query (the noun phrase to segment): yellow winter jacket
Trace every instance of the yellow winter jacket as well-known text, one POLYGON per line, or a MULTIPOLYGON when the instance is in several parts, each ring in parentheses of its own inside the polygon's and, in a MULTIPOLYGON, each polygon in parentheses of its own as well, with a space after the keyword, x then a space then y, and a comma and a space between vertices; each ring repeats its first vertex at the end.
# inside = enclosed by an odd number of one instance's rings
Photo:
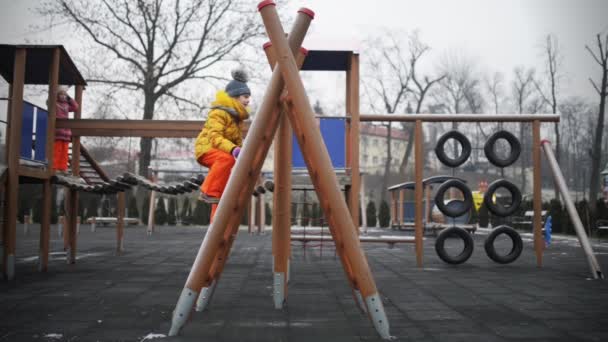
POLYGON ((212 149, 218 149, 230 154, 234 147, 242 145, 241 126, 243 121, 250 117, 246 108, 236 99, 231 97, 224 91, 221 90, 216 93, 216 100, 210 105, 212 106, 205 124, 202 130, 199 134, 195 142, 195 157, 197 160, 205 153, 212 149))

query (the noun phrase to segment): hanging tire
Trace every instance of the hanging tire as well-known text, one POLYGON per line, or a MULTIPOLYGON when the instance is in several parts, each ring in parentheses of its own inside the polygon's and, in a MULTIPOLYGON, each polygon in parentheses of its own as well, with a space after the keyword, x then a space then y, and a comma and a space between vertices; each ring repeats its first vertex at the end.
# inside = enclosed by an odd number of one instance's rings
POLYGON ((471 146, 470 142, 467 137, 458 131, 452 130, 442 135, 437 142, 435 149, 435 153, 438 159, 445 165, 451 167, 457 167, 463 164, 469 157, 471 153, 471 146), (446 154, 445 149, 445 143, 450 139, 454 139, 459 142, 462 148, 462 152, 459 156, 455 158, 451 158, 446 154))
POLYGON ((511 215, 516 212, 521 204, 522 200, 522 196, 520 191, 516 185, 504 179, 500 179, 493 182, 489 185, 487 190, 484 196, 484 203, 489 211, 495 215, 501 217, 506 217, 511 215), (505 188, 511 195, 511 205, 508 207, 502 205, 498 203, 493 203, 492 199, 494 195, 499 188, 505 188))
POLYGON ((470 234, 464 229, 456 227, 452 227, 443 230, 439 233, 435 242, 435 250, 440 259, 449 264, 460 264, 465 262, 469 259, 473 252, 474 246, 474 241, 470 234), (462 252, 455 256, 449 255, 445 249, 445 240, 450 237, 457 237, 463 240, 464 246, 462 252))
POLYGON ((485 155, 489 162, 498 167, 506 167, 512 165, 518 158, 521 152, 521 145, 518 139, 511 133, 507 131, 502 130, 495 133, 489 138, 484 146, 485 155), (508 143, 511 149, 510 153, 506 158, 502 158, 497 155, 494 149, 496 143, 499 139, 505 139, 508 143))
POLYGON ((470 211, 473 204, 473 200, 471 191, 465 183, 457 179, 452 179, 441 184, 437 190, 435 198, 435 203, 438 209, 445 215, 451 217, 458 217, 470 211), (458 188, 463 194, 464 198, 463 200, 451 201, 448 205, 444 201, 445 192, 450 188, 458 188))
POLYGON ((510 263, 514 261, 521 255, 523 248, 523 242, 521 237, 519 233, 514 229, 510 227, 505 225, 501 225, 494 229, 488 236, 484 244, 485 251, 489 258, 498 263, 502 264, 506 264, 510 263), (502 234, 506 234, 511 240, 513 245, 511 250, 508 254, 504 255, 499 255, 496 251, 494 244, 497 237, 502 234))

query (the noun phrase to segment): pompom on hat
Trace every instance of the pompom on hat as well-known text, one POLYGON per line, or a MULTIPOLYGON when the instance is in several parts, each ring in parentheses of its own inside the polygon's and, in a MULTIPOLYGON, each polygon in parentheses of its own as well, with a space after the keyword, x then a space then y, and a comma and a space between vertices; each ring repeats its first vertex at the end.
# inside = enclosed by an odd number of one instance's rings
POLYGON ((228 83, 225 89, 229 96, 233 97, 237 97, 241 95, 251 95, 251 92, 249 88, 246 83, 248 80, 248 76, 246 72, 242 69, 237 69, 232 71, 232 76, 233 80, 228 83))

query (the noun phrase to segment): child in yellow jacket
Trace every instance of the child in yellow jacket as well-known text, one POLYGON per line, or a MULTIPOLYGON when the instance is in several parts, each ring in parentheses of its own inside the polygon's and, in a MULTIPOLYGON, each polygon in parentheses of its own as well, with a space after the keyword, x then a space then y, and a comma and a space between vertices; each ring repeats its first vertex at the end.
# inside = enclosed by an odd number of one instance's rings
MULTIPOLYGON (((214 204, 218 203, 227 183, 232 168, 240 152, 242 144, 242 138, 241 134, 243 121, 249 118, 249 113, 247 107, 250 101, 251 92, 247 84, 247 75, 242 71, 236 70, 232 72, 233 79, 227 85, 225 89, 217 92, 206 122, 195 143, 195 157, 198 163, 210 169, 202 185, 199 200, 214 204)), ((212 208, 211 218, 215 214, 216 204, 212 208)))

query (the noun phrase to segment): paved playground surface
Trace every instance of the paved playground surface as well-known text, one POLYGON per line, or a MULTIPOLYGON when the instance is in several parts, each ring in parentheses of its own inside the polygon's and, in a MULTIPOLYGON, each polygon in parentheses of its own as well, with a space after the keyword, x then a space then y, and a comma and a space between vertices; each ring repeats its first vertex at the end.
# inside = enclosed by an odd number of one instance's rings
MULTIPOLYGON (((31 225, 27 236, 18 225, 17 279, 12 282, 0 281, 0 341, 350 341, 380 341, 368 319, 356 308, 339 261, 330 244, 304 250, 299 243, 293 243, 288 306, 283 310, 274 310, 272 297, 271 238, 269 230, 261 235, 248 235, 246 230, 241 230, 208 312, 195 313, 179 337, 164 337, 170 328, 171 315, 206 230, 195 227, 161 227, 153 236, 147 236, 143 227, 127 227, 125 231, 125 253, 115 256, 115 227, 98 227, 95 233, 82 224, 78 242, 79 258, 76 265, 67 265, 56 226, 52 226, 51 257, 48 273, 36 273, 39 227, 31 225)), ((364 249, 381 295, 395 341, 608 341, 608 281, 592 280, 584 256, 575 239, 555 239, 544 255, 544 268, 537 268, 531 241, 524 236, 524 253, 514 264, 497 265, 484 255, 483 242, 487 232, 478 231, 475 235, 475 252, 466 264, 455 266, 445 264, 435 255, 433 236, 425 236, 424 269, 415 267, 414 245, 399 245, 392 249, 383 244, 365 245, 364 249)), ((598 245, 594 238, 593 243, 599 261, 608 271, 608 241, 598 245)), ((407 234, 389 230, 369 234, 407 234)))

